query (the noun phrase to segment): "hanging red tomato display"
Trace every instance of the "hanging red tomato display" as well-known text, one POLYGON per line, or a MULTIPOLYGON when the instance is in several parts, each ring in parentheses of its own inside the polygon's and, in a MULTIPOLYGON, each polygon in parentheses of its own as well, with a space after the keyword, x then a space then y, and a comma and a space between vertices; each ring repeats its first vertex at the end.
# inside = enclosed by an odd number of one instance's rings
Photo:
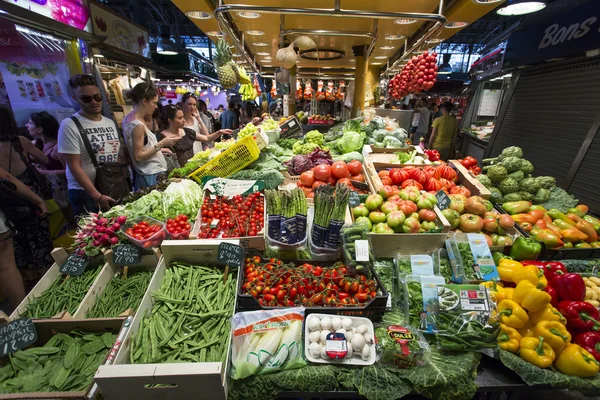
POLYGON ((429 90, 435 85, 437 74, 437 52, 430 52, 426 50, 422 54, 412 57, 403 68, 401 72, 395 75, 388 84, 388 92, 391 97, 396 99, 400 99, 411 93, 418 93, 429 90))

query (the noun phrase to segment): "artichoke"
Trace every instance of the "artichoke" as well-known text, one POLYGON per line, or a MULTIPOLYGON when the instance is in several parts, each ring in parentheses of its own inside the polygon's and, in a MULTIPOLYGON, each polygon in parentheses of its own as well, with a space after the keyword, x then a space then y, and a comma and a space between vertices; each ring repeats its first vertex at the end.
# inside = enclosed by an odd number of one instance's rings
POLYGON ((556 180, 554 177, 550 176, 540 176, 536 178, 535 178, 540 186, 542 188, 547 189, 551 189, 556 184, 556 180))
POLYGON ((489 187, 489 190, 491 193, 490 201, 493 203, 497 204, 503 202, 503 196, 499 189, 495 187, 489 187))
POLYGON ((538 182, 535 178, 527 178, 521 181, 519 186, 521 191, 525 191, 530 193, 533 194, 537 193, 540 188, 540 186, 538 182))
POLYGON ((506 178, 498 185, 498 189, 505 195, 511 193, 513 193, 519 191, 519 183, 515 180, 512 178, 506 178))
POLYGON ((487 187, 491 187, 492 186, 492 182, 490 178, 487 175, 481 174, 477 176, 477 178, 481 184, 482 182, 482 184, 487 187))
POLYGON ((505 167, 509 173, 514 172, 518 170, 522 167, 521 159, 516 157, 507 157, 501 161, 498 165, 501 165, 505 167))
POLYGON ((534 168, 531 162, 525 159, 521 159, 521 165, 520 170, 525 174, 530 174, 533 172, 534 168))
POLYGON ((503 198, 503 203, 509 202, 520 201, 522 200, 521 195, 520 197, 519 193, 515 192, 516 193, 512 193, 506 194, 503 198))
POLYGON ((494 158, 490 158, 482 160, 482 163, 486 164, 488 163, 492 163, 498 161, 502 161, 507 158, 510 157, 522 158, 523 157, 523 153, 522 149, 516 146, 511 146, 506 148, 505 148, 498 157, 494 158))
POLYGON ((544 188, 540 188, 535 195, 533 201, 534 203, 539 204, 549 201, 550 197, 550 190, 544 188))
POLYGON ((522 200, 529 201, 533 201, 534 197, 534 194, 532 194, 526 191, 518 191, 520 192, 515 192, 520 195, 522 200))
POLYGON ((494 165, 489 168, 486 173, 490 180, 494 183, 499 183, 506 178, 508 173, 506 169, 502 166, 498 165, 494 165))
POLYGON ((525 177, 525 175, 523 171, 519 170, 508 174, 508 177, 515 179, 517 182, 521 182, 525 177))

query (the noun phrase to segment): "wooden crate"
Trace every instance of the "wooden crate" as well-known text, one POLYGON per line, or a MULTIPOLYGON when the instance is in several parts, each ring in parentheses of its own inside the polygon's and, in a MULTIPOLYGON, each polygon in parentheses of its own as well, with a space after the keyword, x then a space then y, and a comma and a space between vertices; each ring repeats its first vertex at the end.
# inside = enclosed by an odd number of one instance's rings
MULTIPOLYGON (((52 266, 27 295, 25 299, 21 302, 9 317, 12 320, 20 318, 22 313, 25 312, 30 302, 34 299, 39 297, 54 284, 56 280, 61 274, 59 271, 60 266, 66 261, 68 256, 64 248, 56 249, 51 253, 55 261, 55 262, 52 266)), ((108 264, 104 263, 103 267, 89 289, 88 294, 97 283, 104 270, 108 268, 108 264)), ((64 311, 56 315, 53 319, 58 319, 71 318, 68 312, 64 311)), ((81 303, 74 314, 78 314, 81 303)), ((85 300, 86 295, 83 299, 85 300)))
MULTIPOLYGON (((221 362, 202 363, 129 364, 129 355, 132 338, 137 334, 142 319, 146 311, 151 312, 154 303, 151 292, 159 290, 165 275, 165 270, 170 267, 171 262, 176 261, 197 264, 215 264, 219 243, 212 240, 186 240, 182 241, 165 241, 162 246, 163 255, 137 312, 114 360, 114 364, 102 366, 98 369, 95 379, 99 386, 104 399, 108 400, 119 399, 170 400, 195 398, 221 400, 227 399, 228 383, 227 367, 230 355, 230 347, 224 366, 221 362), (157 384, 168 385, 161 387, 148 387, 157 384)), ((230 243, 239 244, 239 240, 222 240, 230 243)), ((237 289, 235 294, 237 302, 237 289)))
POLYGON ((418 155, 419 155, 427 160, 427 155, 424 154, 422 149, 418 146, 410 146, 407 148, 396 149, 392 148, 377 148, 366 144, 363 149, 363 154, 365 158, 365 162, 368 161, 372 163, 376 169, 395 168, 399 168, 405 166, 415 166, 420 167, 425 165, 423 164, 401 164, 397 162, 397 152, 408 153, 416 150, 418 155))
POLYGON ((457 160, 449 160, 448 164, 456 170, 458 177, 458 182, 465 187, 470 190, 472 195, 476 195, 488 200, 491 196, 491 192, 474 176, 457 160))
MULTIPOLYGON (((118 333, 122 328, 124 319, 99 319, 77 320, 33 320, 38 336, 36 344, 40 346, 44 344, 53 336, 58 333, 67 333, 76 329, 80 329, 85 331, 98 333, 103 332, 109 332, 118 333)), ((86 391, 74 392, 42 392, 7 394, 0 394, 0 400, 10 400, 52 399, 87 400, 94 397, 94 383, 90 381, 90 385, 86 391)), ((114 345, 113 349, 119 345, 118 340, 114 345)), ((105 357, 104 363, 107 362, 105 357)), ((7 363, 9 358, 6 358, 7 363)))
MULTIPOLYGON (((93 307, 111 281, 117 273, 122 271, 124 267, 113 264, 113 255, 111 249, 105 253, 107 261, 107 266, 100 272, 96 281, 82 301, 80 306, 73 316, 74 319, 84 319, 89 310, 93 307)), ((162 254, 158 249, 153 249, 155 254, 147 255, 142 255, 140 259, 140 263, 136 265, 128 266, 128 270, 130 274, 140 270, 151 271, 155 270, 162 254)), ((130 315, 134 315, 137 310, 128 310, 119 317, 124 318, 130 315)))

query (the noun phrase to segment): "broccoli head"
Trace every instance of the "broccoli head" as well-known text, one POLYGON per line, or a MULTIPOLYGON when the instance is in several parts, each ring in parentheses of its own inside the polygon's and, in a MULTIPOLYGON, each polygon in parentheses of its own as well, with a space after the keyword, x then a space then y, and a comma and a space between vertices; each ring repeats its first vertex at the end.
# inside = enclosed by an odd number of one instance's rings
POLYGON ((526 191, 518 191, 520 192, 515 192, 520 195, 522 200, 529 201, 533 201, 534 197, 534 194, 532 194, 526 191))
POLYGON ((525 159, 521 159, 521 165, 520 170, 525 174, 530 174, 533 172, 534 168, 531 162, 525 159))
POLYGON ((504 166, 509 173, 514 172, 520 169, 521 169, 522 163, 521 164, 521 159, 516 157, 505 157, 498 165, 504 166))
POLYGON ((508 173, 506 168, 500 165, 494 165, 488 168, 487 171, 487 175, 493 183, 499 183, 506 178, 508 173))
POLYGON ((522 181, 521 181, 519 186, 521 191, 525 191, 534 194, 540 189, 540 185, 539 184, 535 178, 527 178, 522 181))
POLYGON ((292 151, 293 149, 294 154, 308 154, 315 150, 315 149, 319 148, 319 145, 315 143, 303 143, 299 141, 297 141, 293 146, 292 151))
POLYGON ((518 182, 520 182, 525 178, 525 174, 520 170, 508 174, 508 176, 506 176, 514 179, 518 182))
POLYGON ((498 189, 505 195, 511 193, 513 193, 519 191, 519 183, 515 180, 512 178, 506 178, 498 185, 498 189))
POLYGON ((554 177, 550 176, 540 176, 536 178, 535 178, 540 186, 542 188, 547 189, 551 189, 556 184, 556 180, 554 177))
POLYGON ((503 199, 503 203, 510 202, 519 201, 523 200, 522 199, 518 192, 513 192, 515 193, 511 193, 504 195, 503 199))
POLYGON ((481 174, 477 176, 477 178, 481 184, 482 183, 484 186, 488 187, 492 186, 492 182, 490 178, 487 175, 481 174))
POLYGON ((489 187, 489 191, 491 192, 490 202, 498 204, 503 202, 503 196, 501 191, 495 187, 489 187))
POLYGON ((534 203, 539 204, 549 201, 550 197, 550 190, 544 188, 540 188, 535 195, 533 201, 534 203))
POLYGON ((324 137, 322 133, 321 133, 317 130, 312 130, 314 131, 310 131, 305 135, 304 140, 305 143, 314 143, 318 145, 322 145, 324 142, 324 137))

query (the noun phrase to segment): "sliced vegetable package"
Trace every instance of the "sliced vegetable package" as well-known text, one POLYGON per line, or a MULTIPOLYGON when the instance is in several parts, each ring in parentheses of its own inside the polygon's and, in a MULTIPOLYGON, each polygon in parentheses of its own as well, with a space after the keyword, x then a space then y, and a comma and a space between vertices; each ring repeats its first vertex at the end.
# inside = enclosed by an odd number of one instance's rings
POLYGON ((231 319, 233 335, 232 341, 231 372, 233 379, 242 379, 249 376, 302 367, 307 364, 303 357, 302 327, 304 318, 304 308, 289 308, 277 310, 266 310, 236 313, 231 319))
POLYGON ((438 310, 438 286, 446 284, 444 278, 440 276, 409 275, 403 278, 403 289, 405 316, 410 325, 416 328, 420 331, 428 333, 433 333, 435 329, 433 314, 438 310))
POLYGON ((499 275, 486 239, 484 235, 471 233, 455 233, 450 239, 446 240, 446 249, 453 267, 454 280, 461 283, 467 283, 494 280, 499 280, 499 275))
POLYGON ((499 323, 495 303, 490 298, 488 289, 482 285, 469 285, 447 284, 438 286, 438 304, 437 311, 432 314, 438 347, 443 350, 450 351, 472 351, 496 347, 496 339, 499 332, 499 323))
POLYGON ((412 327, 404 323, 404 319, 402 315, 396 311, 389 311, 385 316, 382 323, 377 326, 375 330, 375 334, 377 346, 378 363, 386 365, 394 365, 400 368, 419 367, 426 365, 428 361, 430 353, 430 347, 422 334, 412 327))

